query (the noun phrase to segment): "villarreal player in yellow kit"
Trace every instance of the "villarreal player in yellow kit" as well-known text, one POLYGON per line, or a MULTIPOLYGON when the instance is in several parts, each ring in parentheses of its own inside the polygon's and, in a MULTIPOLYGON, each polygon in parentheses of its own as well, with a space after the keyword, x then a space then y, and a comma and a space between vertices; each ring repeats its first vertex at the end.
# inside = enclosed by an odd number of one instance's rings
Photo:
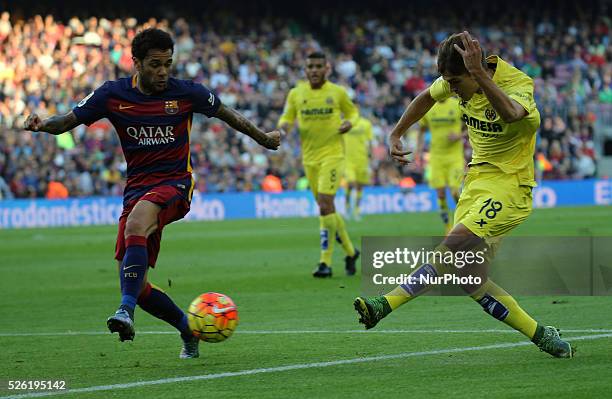
POLYGON ((459 109, 459 100, 454 96, 437 101, 433 106, 419 122, 420 128, 415 154, 415 160, 420 158, 422 151, 424 134, 429 130, 431 135, 429 155, 429 187, 436 189, 441 218, 446 227, 447 232, 454 226, 450 221, 446 192, 448 187, 456 203, 459 197, 459 191, 463 177, 465 164, 464 159, 462 131, 464 126, 459 109))
POLYGON ((326 80, 328 65, 324 54, 317 52, 308 55, 306 62, 306 74, 308 82, 299 84, 290 91, 286 100, 284 111, 278 123, 279 127, 286 131, 297 122, 302 148, 303 164, 310 188, 320 208, 320 241, 321 251, 319 263, 313 274, 314 277, 332 277, 331 267, 334 241, 340 242, 346 254, 345 261, 345 270, 348 275, 354 275, 356 271, 356 261, 360 252, 354 248, 347 231, 344 220, 335 210, 334 199, 345 169, 345 144, 342 136, 352 128, 358 117, 358 111, 344 88, 326 80))
POLYGON ((363 193, 363 186, 370 183, 369 155, 370 143, 373 138, 372 123, 367 119, 362 116, 360 116, 356 123, 349 132, 344 135, 346 150, 346 166, 345 175, 348 185, 345 197, 347 213, 355 220, 360 220, 360 204, 363 193))
MULTIPOLYGON (((467 31, 449 36, 439 46, 437 64, 440 77, 412 101, 393 130, 390 139, 392 157, 403 165, 408 161, 400 140, 405 131, 424 116, 435 103, 456 94, 461 98, 460 107, 463 121, 467 124, 473 154, 455 215, 453 229, 436 249, 442 253, 491 249, 485 258, 489 258, 500 238, 525 220, 532 210, 532 188, 536 185, 534 179, 534 165, 535 135, 540 122, 540 116, 535 104, 533 81, 525 74, 496 56, 485 57, 479 43, 467 31)), ((370 329, 392 311, 423 293, 429 288, 420 276, 437 277, 449 270, 463 278, 475 272, 482 280, 460 286, 487 313, 525 335, 543 351, 560 358, 572 358, 575 351, 569 342, 562 340, 556 327, 541 325, 522 309, 511 295, 495 283, 472 261, 461 267, 440 260, 417 266, 405 283, 382 296, 356 298, 354 305, 360 316, 360 322, 370 329)), ((485 259, 485 270, 490 259, 485 259)))

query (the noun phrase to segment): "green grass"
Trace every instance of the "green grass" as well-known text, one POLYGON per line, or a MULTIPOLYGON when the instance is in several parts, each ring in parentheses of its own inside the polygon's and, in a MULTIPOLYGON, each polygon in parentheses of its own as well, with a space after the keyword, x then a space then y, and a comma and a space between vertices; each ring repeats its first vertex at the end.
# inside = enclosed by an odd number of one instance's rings
MULTIPOLYGON (((338 247, 334 264, 338 276, 319 282, 309 276, 318 259, 318 219, 305 219, 252 220, 206 223, 179 223, 166 227, 157 269, 150 272, 150 279, 169 293, 182 308, 201 292, 216 291, 228 294, 237 304, 241 321, 235 335, 225 343, 201 345, 201 359, 182 361, 177 358, 181 343, 175 334, 143 334, 173 330, 140 310, 136 313, 137 333, 134 343, 118 343, 116 335, 105 334, 105 321, 120 301, 114 254, 115 226, 0 231, 0 276, 2 295, 0 310, 0 396, 16 393, 6 391, 6 380, 29 379, 63 379, 71 389, 143 381, 413 352, 422 352, 526 341, 523 337, 488 316, 469 299, 458 297, 427 297, 414 301, 387 318, 373 332, 359 333, 351 301, 360 291, 360 279, 341 276, 342 255, 338 247), (383 330, 478 330, 474 332, 381 333, 383 330), (259 334, 254 331, 298 331, 302 330, 326 330, 318 333, 259 334), (100 332, 90 335, 43 335, 51 332, 100 332), (9 336, 14 333, 40 333, 40 336, 9 336), (490 329, 503 330, 499 332, 479 332, 490 329)), ((580 341, 575 360, 552 359, 532 345, 412 356, 403 358, 217 378, 66 395, 60 397, 97 398, 200 398, 235 398, 317 397, 321 398, 416 397, 606 397, 611 390, 612 337, 580 341)), ((612 329, 611 297, 519 297, 521 305, 537 319, 568 329, 612 329)), ((585 235, 612 236, 612 212, 609 207, 538 209, 512 235, 585 235)), ((441 226, 435 213, 368 216, 361 223, 349 222, 349 229, 356 242, 364 235, 440 235, 441 226)), ((594 334, 586 332, 567 332, 566 337, 594 334)))

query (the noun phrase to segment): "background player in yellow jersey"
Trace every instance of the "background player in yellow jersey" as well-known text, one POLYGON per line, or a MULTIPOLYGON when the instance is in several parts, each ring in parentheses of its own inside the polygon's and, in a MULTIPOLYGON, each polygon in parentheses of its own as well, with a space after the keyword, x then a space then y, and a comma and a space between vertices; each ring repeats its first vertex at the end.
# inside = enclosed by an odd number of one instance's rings
MULTIPOLYGON (((467 124, 473 156, 456 211, 453 229, 437 249, 443 253, 488 248, 494 249, 493 244, 528 217, 532 207, 531 189, 535 186, 533 160, 535 145, 535 134, 541 120, 533 96, 534 91, 533 82, 528 76, 496 56, 485 58, 479 44, 466 31, 449 37, 439 45, 437 65, 441 77, 412 101, 391 133, 391 156, 404 165, 408 162, 405 156, 410 153, 402 148, 401 138, 406 129, 424 116, 436 102, 455 94, 459 95, 462 118, 467 124)), ((513 297, 483 274, 483 284, 462 287, 486 312, 530 338, 540 349, 556 357, 569 358, 573 356, 574 350, 568 342, 562 341, 556 328, 539 324, 519 306, 513 297)), ((431 262, 416 267, 410 280, 383 296, 356 298, 354 305, 360 316, 360 322, 370 329, 393 310, 424 292, 428 288, 418 276, 439 276, 448 269, 464 277, 477 269, 473 263, 458 269, 449 264, 431 262)))
POLYGON ((348 186, 345 196, 347 215, 355 220, 361 220, 360 209, 360 204, 363 193, 363 186, 370 183, 369 155, 370 143, 373 138, 372 127, 372 123, 367 119, 362 116, 360 116, 356 123, 349 132, 344 135, 346 150, 346 166, 345 175, 348 186))
POLYGON ((301 140, 303 163, 310 188, 320 208, 320 240, 321 250, 320 261, 313 275, 317 277, 332 277, 331 264, 335 239, 341 243, 346 254, 345 267, 348 276, 356 273, 356 261, 360 252, 354 248, 347 231, 344 220, 335 210, 334 199, 344 172, 345 164, 345 145, 342 135, 350 130, 358 118, 358 112, 344 88, 326 80, 326 75, 329 69, 324 53, 315 52, 308 55, 306 62, 306 74, 308 83, 300 83, 289 92, 283 113, 278 123, 279 127, 285 131, 294 126, 296 119, 301 140))
POLYGON ((463 177, 465 164, 464 159, 462 132, 464 124, 461 118, 459 107, 459 100, 455 97, 450 97, 437 102, 433 106, 419 122, 420 131, 414 156, 417 166, 423 165, 422 158, 424 138, 425 133, 429 130, 431 137, 430 142, 428 166, 429 170, 429 187, 436 189, 441 218, 446 228, 446 234, 454 226, 449 218, 449 211, 447 199, 447 188, 449 188, 456 204, 459 197, 459 190, 463 177))

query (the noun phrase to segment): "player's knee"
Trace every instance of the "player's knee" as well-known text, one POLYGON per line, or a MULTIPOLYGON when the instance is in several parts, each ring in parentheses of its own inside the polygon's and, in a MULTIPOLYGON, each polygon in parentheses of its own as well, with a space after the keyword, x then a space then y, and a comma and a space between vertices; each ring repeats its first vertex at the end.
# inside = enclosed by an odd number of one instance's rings
POLYGON ((318 200, 317 198, 318 207, 319 205, 321 215, 327 215, 335 212, 335 208, 333 200, 334 196, 324 195, 319 195, 318 200))
POLYGON ((455 225, 443 242, 444 245, 454 252, 472 250, 485 245, 484 240, 476 235, 460 222, 459 224, 455 225))
POLYGON ((125 237, 132 236, 145 236, 148 228, 147 224, 140 219, 135 217, 128 217, 125 228, 125 237))

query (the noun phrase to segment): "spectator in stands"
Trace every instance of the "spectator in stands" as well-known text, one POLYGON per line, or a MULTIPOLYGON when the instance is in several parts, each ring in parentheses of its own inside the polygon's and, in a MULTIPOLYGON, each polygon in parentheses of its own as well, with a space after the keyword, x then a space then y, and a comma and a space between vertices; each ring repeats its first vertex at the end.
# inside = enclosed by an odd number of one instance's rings
MULTIPOLYGON (((372 158, 373 184, 396 185, 409 173, 388 162, 385 138, 411 98, 436 77, 435 49, 448 30, 463 29, 458 17, 447 16, 442 29, 435 10, 397 16, 376 17, 371 13, 345 14, 331 8, 316 33, 318 42, 299 18, 288 27, 283 17, 261 17, 256 23, 234 16, 229 31, 226 15, 203 24, 180 18, 171 21, 95 18, 59 20, 50 15, 21 19, 4 10, 0 19, 0 175, 16 198, 44 197, 48 189, 47 175, 53 172, 73 196, 120 195, 125 175, 125 163, 117 151, 118 142, 109 123, 101 122, 88 128, 80 127, 65 136, 32 139, 31 135, 12 131, 23 122, 21 115, 35 112, 42 115, 66 112, 102 82, 132 73, 130 42, 139 28, 155 26, 170 30, 176 38, 175 61, 178 78, 192 78, 216 89, 223 102, 235 107, 266 129, 272 129, 282 107, 286 90, 301 78, 302 55, 314 50, 324 50, 329 55, 335 79, 345 85, 362 109, 375 115, 372 158)), ((560 13, 553 19, 525 12, 525 4, 499 5, 507 17, 489 21, 482 12, 472 12, 472 30, 488 47, 535 78, 536 98, 543 118, 539 151, 553 168, 543 178, 583 178, 592 176, 596 168, 594 149, 595 121, 602 118, 601 112, 612 112, 612 47, 609 42, 611 23, 597 7, 581 9, 581 13, 560 13)), ((231 134, 217 121, 195 118, 192 130, 192 162, 199 192, 259 190, 269 168, 276 169, 283 189, 302 188, 297 132, 290 133, 277 156, 267 159, 258 147, 231 134)), ((418 181, 423 177, 410 173, 418 181)))

